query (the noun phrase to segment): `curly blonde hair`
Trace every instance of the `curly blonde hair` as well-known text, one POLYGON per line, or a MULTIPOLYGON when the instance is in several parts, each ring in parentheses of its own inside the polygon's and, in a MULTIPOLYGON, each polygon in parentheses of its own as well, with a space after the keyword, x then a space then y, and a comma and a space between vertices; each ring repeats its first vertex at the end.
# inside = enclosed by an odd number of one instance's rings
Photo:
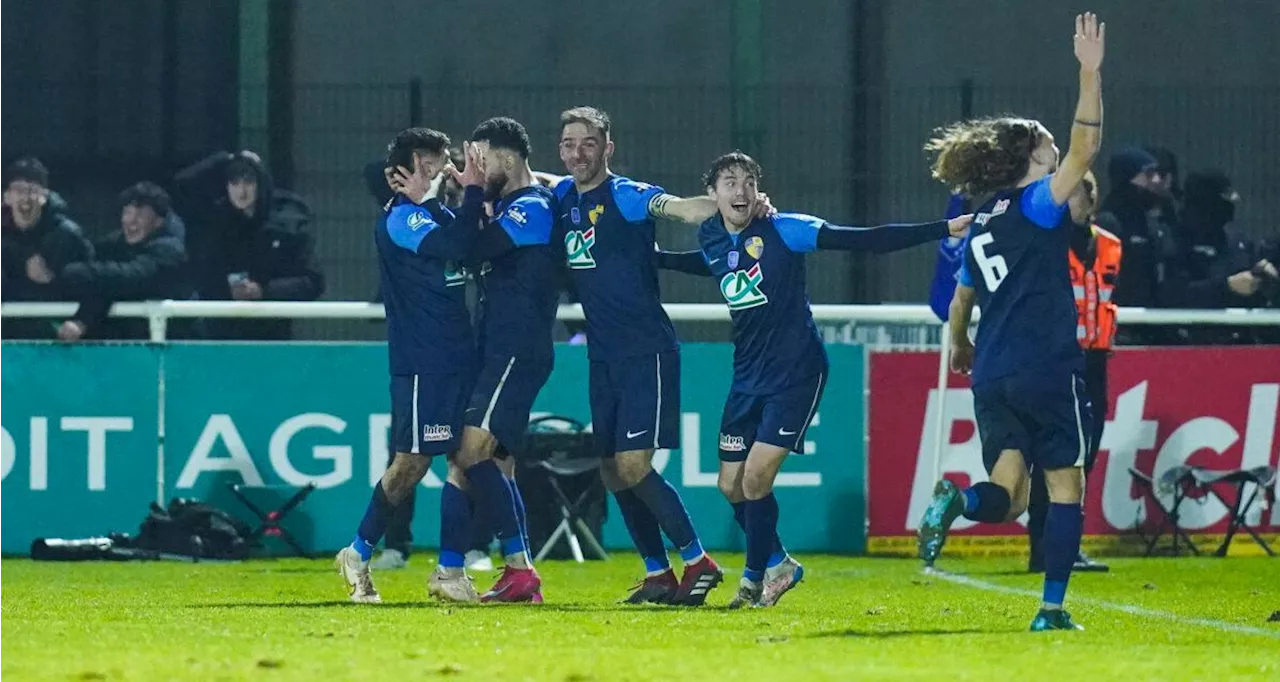
POLYGON ((1046 129, 1037 121, 1011 116, 966 120, 935 129, 934 135, 923 148, 931 157, 931 175, 953 191, 969 197, 987 194, 1011 187, 1020 181, 1027 173, 1033 152, 1042 141, 1046 129))

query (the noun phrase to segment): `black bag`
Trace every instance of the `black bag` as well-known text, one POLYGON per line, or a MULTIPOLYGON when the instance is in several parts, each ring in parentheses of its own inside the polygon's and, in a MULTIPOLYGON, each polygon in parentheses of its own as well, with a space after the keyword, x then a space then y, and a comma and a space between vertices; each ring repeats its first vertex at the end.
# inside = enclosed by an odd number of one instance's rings
POLYGON ((176 498, 171 500, 166 510, 153 502, 150 506, 151 511, 140 527, 140 532, 135 544, 136 548, 209 559, 243 559, 249 556, 248 538, 252 530, 243 522, 212 506, 190 499, 176 498))

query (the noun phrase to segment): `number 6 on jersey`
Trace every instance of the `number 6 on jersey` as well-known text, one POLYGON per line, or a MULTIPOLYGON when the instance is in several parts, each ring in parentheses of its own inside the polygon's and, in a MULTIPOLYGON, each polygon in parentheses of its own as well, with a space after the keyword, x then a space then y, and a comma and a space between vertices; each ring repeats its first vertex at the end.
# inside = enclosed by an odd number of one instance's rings
POLYGON ((970 244, 976 260, 986 284, 988 292, 994 292, 1008 274, 1009 270, 1005 258, 998 254, 986 254, 986 247, 994 242, 994 236, 990 231, 974 236, 971 240, 970 244))

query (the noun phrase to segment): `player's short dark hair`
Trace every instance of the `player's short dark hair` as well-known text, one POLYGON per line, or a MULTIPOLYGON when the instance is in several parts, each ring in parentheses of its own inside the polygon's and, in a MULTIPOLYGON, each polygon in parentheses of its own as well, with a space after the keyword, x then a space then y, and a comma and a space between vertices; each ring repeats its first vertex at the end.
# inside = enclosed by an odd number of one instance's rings
POLYGON ((560 116, 561 134, 567 125, 574 123, 580 123, 597 130, 601 132, 605 140, 609 140, 611 129, 611 119, 607 113, 594 107, 586 106, 577 106, 564 111, 560 116))
POLYGON ((415 152, 424 152, 434 154, 446 154, 451 141, 445 133, 424 127, 412 127, 399 132, 387 148, 386 166, 393 168, 401 165, 411 171, 415 168, 413 156, 415 152))
POLYGON ((34 157, 23 157, 13 162, 4 170, 3 187, 6 188, 15 181, 26 181, 47 188, 49 181, 49 172, 45 165, 38 159, 34 157))
POLYGON ((754 176, 758 182, 763 178, 762 168, 758 162, 748 155, 740 151, 735 151, 721 156, 714 160, 702 179, 705 187, 710 188, 714 187, 721 173, 734 168, 739 168, 748 174, 754 176))
POLYGON ((160 217, 166 217, 169 213, 171 206, 171 200, 169 195, 165 190, 155 183, 143 181, 135 184, 124 190, 119 197, 119 201, 122 208, 129 205, 150 207, 160 217))
POLYGON ((1036 121, 1014 116, 1002 116, 961 121, 936 129, 932 138, 923 147, 932 156, 931 175, 954 192, 970 197, 988 194, 1011 187, 1025 176, 1030 166, 1032 154, 1042 141, 1044 128, 1036 121))
POLYGON ((495 117, 487 120, 478 125, 471 136, 471 142, 487 142, 493 148, 504 149, 515 152, 523 159, 527 159, 532 151, 529 137, 525 128, 520 122, 508 117, 495 117))
POLYGON ((460 148, 455 146, 450 146, 447 150, 447 154, 450 161, 459 171, 465 170, 466 160, 466 156, 460 148))

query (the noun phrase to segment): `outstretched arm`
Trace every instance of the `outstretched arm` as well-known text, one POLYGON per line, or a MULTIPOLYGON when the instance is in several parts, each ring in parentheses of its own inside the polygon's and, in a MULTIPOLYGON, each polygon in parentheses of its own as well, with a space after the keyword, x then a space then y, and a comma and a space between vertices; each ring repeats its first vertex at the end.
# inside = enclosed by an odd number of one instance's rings
POLYGON ((887 253, 950 236, 963 236, 974 216, 970 214, 946 220, 915 224, 893 224, 874 227, 848 227, 832 225, 819 218, 803 214, 782 213, 771 218, 775 228, 789 249, 800 254, 818 250, 864 251, 876 253, 887 253))
POLYGON ((695 276, 711 277, 712 273, 701 250, 674 252, 658 250, 655 254, 657 265, 660 269, 672 270, 695 276))
POLYGON ((1105 42, 1105 24, 1099 22, 1096 15, 1087 13, 1076 17, 1074 41, 1075 54, 1080 64, 1079 83, 1079 97, 1073 122, 1069 149, 1050 182, 1052 196, 1056 204, 1064 204, 1080 183, 1092 164, 1101 144, 1103 116, 1100 75, 1100 67, 1103 61, 1105 42))

